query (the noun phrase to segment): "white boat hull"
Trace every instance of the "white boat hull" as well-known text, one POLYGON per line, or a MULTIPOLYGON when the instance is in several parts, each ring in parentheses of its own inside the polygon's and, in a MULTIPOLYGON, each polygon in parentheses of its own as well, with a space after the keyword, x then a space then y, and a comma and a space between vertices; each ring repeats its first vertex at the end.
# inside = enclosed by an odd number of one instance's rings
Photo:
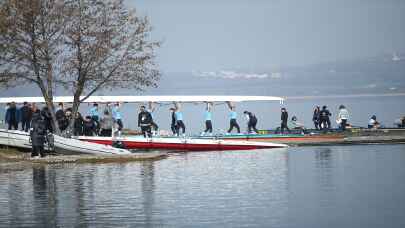
MULTIPOLYGON (((53 135, 54 140, 53 145, 55 149, 59 152, 67 153, 72 154, 87 154, 104 155, 109 154, 124 155, 131 154, 131 152, 125 149, 115 148, 111 146, 98 144, 89 142, 85 142, 75 139, 65 138, 57 135, 53 135)), ((32 147, 30 139, 29 133, 22 131, 12 130, 8 130, 0 129, 0 145, 14 147, 18 148, 31 149, 32 147)))

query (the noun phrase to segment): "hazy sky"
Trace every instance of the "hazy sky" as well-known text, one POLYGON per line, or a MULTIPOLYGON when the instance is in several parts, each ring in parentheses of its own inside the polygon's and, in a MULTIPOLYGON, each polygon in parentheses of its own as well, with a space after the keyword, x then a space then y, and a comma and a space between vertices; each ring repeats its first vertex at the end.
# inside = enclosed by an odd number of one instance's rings
POLYGON ((126 0, 131 7, 135 6, 141 14, 149 16, 154 29, 152 38, 164 41, 158 53, 158 59, 162 70, 168 72, 188 72, 192 70, 207 71, 214 71, 224 69, 231 69, 258 70, 287 65, 304 65, 328 61, 353 59, 373 56, 385 53, 400 52, 405 51, 405 0, 247 0, 126 0))

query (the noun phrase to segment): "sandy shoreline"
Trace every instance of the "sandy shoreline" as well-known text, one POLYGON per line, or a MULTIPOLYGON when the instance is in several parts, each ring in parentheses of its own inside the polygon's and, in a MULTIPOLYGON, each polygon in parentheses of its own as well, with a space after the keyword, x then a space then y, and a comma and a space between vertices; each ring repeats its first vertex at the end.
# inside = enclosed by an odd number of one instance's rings
POLYGON ((23 152, 16 149, 10 148, 0 148, 0 171, 9 170, 18 170, 36 165, 58 164, 71 163, 77 164, 90 163, 118 163, 146 161, 151 161, 163 159, 167 157, 167 152, 152 152, 136 153, 129 155, 89 155, 85 154, 81 155, 48 155, 43 158, 31 158, 29 152, 23 152))

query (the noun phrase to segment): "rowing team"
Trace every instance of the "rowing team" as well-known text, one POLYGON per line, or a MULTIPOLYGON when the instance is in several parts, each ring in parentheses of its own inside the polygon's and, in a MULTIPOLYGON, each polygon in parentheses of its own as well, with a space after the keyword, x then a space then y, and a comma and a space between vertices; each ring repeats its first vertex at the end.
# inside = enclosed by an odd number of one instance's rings
MULTIPOLYGON (((158 129, 158 125, 154 122, 153 117, 154 108, 150 102, 148 110, 145 106, 140 106, 140 112, 138 116, 138 127, 140 127, 143 135, 146 137, 152 137, 154 131, 156 132, 158 129)), ((185 136, 186 127, 183 121, 183 114, 179 103, 175 103, 175 107, 170 108, 171 116, 171 130, 174 135, 179 136, 181 131, 181 135, 185 136)), ((229 128, 227 132, 230 133, 235 127, 239 134, 240 132, 240 128, 237 122, 237 112, 235 111, 235 107, 232 103, 228 102, 229 112, 230 124, 229 128)), ((204 116, 205 122, 206 127, 203 134, 212 134, 213 130, 212 123, 212 103, 208 102, 204 116)), ((248 111, 243 111, 248 121, 248 131, 258 133, 256 126, 258 121, 256 116, 252 113, 248 111)))

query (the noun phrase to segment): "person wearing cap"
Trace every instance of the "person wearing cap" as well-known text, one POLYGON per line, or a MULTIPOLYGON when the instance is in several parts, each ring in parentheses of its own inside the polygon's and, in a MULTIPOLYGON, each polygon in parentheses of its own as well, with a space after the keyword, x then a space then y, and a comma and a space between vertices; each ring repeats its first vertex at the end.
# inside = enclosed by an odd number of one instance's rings
POLYGON ((258 132, 257 127, 256 129, 257 121, 258 121, 256 116, 252 112, 246 111, 244 111, 244 115, 245 115, 248 121, 248 133, 252 133, 252 129, 257 135, 258 132))
POLYGON ((340 123, 340 129, 344 131, 345 130, 346 130, 347 123, 349 118, 349 113, 345 106, 344 105, 340 105, 339 107, 339 111, 338 115, 337 122, 340 123))

